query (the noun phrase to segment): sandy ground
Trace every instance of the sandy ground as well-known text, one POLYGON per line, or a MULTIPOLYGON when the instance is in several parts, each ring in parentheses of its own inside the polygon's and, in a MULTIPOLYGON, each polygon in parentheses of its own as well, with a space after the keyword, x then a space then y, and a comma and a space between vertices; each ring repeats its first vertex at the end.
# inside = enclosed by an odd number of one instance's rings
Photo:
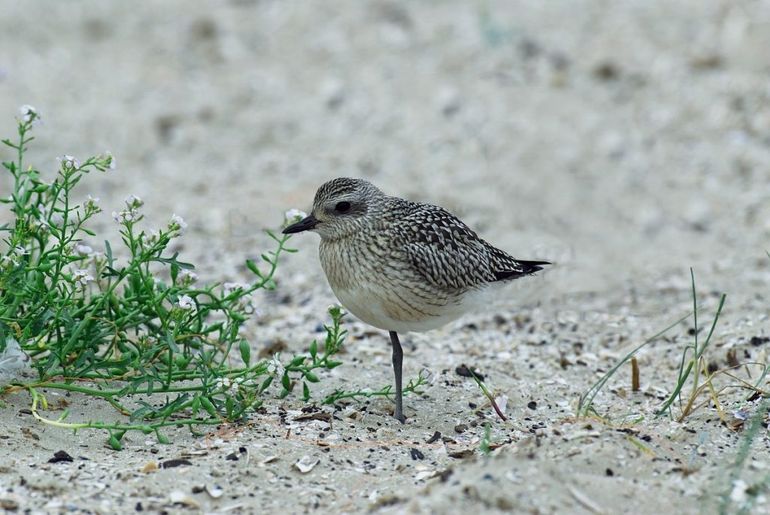
MULTIPOLYGON (((161 225, 175 212, 191 223, 182 251, 211 280, 244 279, 242 263, 269 247, 261 229, 279 226, 286 208, 308 208, 317 185, 335 176, 363 176, 392 194, 443 205, 462 217, 486 239, 522 258, 551 258, 555 268, 512 288, 496 306, 430 333, 409 335, 404 369, 408 378, 427 368, 434 379, 423 395, 407 397, 407 425, 395 423, 385 400, 322 408, 332 420, 296 421, 304 406, 299 400, 270 398, 246 427, 222 429, 200 439, 180 431, 167 446, 130 434, 123 453, 106 449, 102 432, 71 434, 34 423, 26 395, 5 396, 0 412, 0 507, 41 512, 309 512, 384 512, 671 513, 713 512, 726 492, 738 507, 747 490, 728 476, 743 435, 722 423, 712 404, 679 423, 652 414, 671 390, 691 323, 683 323, 640 354, 642 392, 632 393, 625 367, 595 402, 606 421, 574 418, 578 396, 630 348, 685 314, 691 305, 688 268, 694 267, 704 305, 713 312, 720 291, 729 295, 710 358, 721 369, 731 351, 743 362, 767 362, 770 213, 770 3, 757 1, 417 1, 300 1, 32 2, 4 1, 0 18, 0 135, 12 135, 18 105, 33 104, 45 118, 30 158, 42 169, 53 169, 57 154, 90 155, 109 148, 118 159, 118 171, 86 183, 105 208, 100 227, 115 231, 108 214, 131 192, 145 199, 148 224, 161 225), (461 363, 477 365, 495 391, 508 397, 508 423, 496 419, 473 382, 454 373, 461 363), (487 421, 492 427, 493 454, 481 457, 478 446, 487 421), (148 464, 183 458, 190 464, 148 472, 148 464), (317 466, 304 475, 293 465, 305 456, 317 466), (47 463, 58 449, 71 454, 73 462, 47 463)), ((306 349, 333 298, 317 262, 315 235, 294 238, 299 251, 279 271, 279 297, 264 298, 262 318, 252 328, 255 349, 283 338, 292 353, 306 349)), ((323 376, 316 398, 331 390, 389 384, 389 349, 384 335, 350 319, 351 338, 343 366, 323 376)), ((748 486, 768 475, 768 435, 763 428, 748 458, 744 478, 748 486)), ((112 419, 116 414, 94 401, 71 397, 72 417, 112 419)), ((757 408, 734 389, 720 397, 728 418, 757 408)), ((770 510, 767 492, 760 487, 753 510, 770 510)))

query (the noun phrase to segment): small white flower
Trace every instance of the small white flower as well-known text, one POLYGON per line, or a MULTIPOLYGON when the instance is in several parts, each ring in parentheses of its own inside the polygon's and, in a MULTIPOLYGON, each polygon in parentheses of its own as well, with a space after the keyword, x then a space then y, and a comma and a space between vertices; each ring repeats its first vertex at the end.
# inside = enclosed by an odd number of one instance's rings
POLYGON ((74 253, 81 257, 86 257, 91 256, 94 252, 90 246, 81 244, 77 244, 74 248, 74 253))
POLYGON ((189 295, 184 294, 179 297, 178 302, 178 307, 183 310, 189 310, 194 309, 195 305, 194 301, 189 295))
POLYGON ((22 116, 22 120, 24 123, 39 119, 40 117, 37 111, 32 105, 24 105, 20 106, 19 111, 22 116))
POLYGON ((83 269, 74 270, 73 275, 74 280, 81 286, 84 286, 93 281, 94 279, 87 270, 83 269))
POLYGON ((285 221, 287 224, 296 222, 307 217, 307 213, 301 210, 293 208, 286 211, 284 217, 285 215, 285 221))
POLYGON ((225 282, 223 285, 223 291, 226 296, 232 293, 237 290, 243 290, 247 288, 247 286, 241 283, 235 282, 225 282))
POLYGON ((178 280, 181 284, 185 285, 189 285, 195 283, 198 279, 198 275, 190 270, 186 269, 182 269, 178 275, 178 280))
POLYGON ((61 167, 65 169, 71 169, 78 168, 80 165, 79 161, 75 157, 68 155, 64 155, 56 159, 60 162, 61 167))
POLYGON ((231 387, 232 383, 232 381, 227 377, 220 377, 215 380, 215 382, 216 386, 221 389, 227 389, 231 387))
POLYGON ((247 314, 261 316, 261 314, 258 314, 258 311, 254 304, 254 298, 250 293, 249 295, 245 295, 238 299, 238 308, 247 314))
POLYGON ((6 270, 18 265, 18 260, 13 255, 9 256, 0 256, 0 270, 6 270))
POLYGON ((99 205, 100 199, 88 195, 88 197, 84 204, 86 211, 91 212, 96 212, 100 210, 99 205))
POLYGON ((116 168, 116 160, 114 156, 108 151, 106 151, 103 155, 104 160, 107 164, 107 168, 110 170, 115 170, 116 168))
POLYGON ((143 200, 137 196, 132 194, 125 198, 125 203, 130 210, 138 209, 140 207, 144 205, 143 200))
POLYGON ((139 212, 135 209, 131 209, 118 212, 114 211, 112 212, 112 216, 115 221, 121 224, 123 224, 135 221, 139 218, 139 212))
POLYGON ((281 362, 280 363, 279 354, 276 353, 271 360, 268 361, 267 368, 267 372, 272 375, 277 376, 281 376, 285 373, 285 368, 281 362))
POLYGON ((30 251, 24 247, 19 245, 18 245, 13 248, 12 254, 16 256, 20 256, 29 255, 30 251))
POLYGON ((168 227, 170 231, 174 232, 178 231, 181 234, 187 228, 187 224, 182 217, 176 214, 173 214, 169 223, 168 227))

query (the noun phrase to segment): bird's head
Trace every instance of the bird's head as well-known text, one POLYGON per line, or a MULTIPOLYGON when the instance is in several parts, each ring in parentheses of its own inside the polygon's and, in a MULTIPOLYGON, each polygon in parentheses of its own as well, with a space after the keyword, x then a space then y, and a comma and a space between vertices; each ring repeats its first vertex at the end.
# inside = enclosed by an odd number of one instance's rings
POLYGON ((310 230, 316 232, 324 239, 335 239, 347 237, 362 229, 375 219, 383 203, 387 197, 377 188, 365 180, 349 178, 337 178, 325 183, 317 190, 310 215, 302 220, 287 227, 283 230, 284 234, 296 233, 310 230))

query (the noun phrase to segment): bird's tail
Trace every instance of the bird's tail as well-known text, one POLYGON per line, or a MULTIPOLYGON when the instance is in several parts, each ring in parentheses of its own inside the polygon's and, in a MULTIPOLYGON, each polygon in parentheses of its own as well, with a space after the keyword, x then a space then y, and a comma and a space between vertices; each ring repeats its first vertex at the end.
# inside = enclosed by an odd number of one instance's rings
POLYGON ((525 275, 528 275, 536 272, 542 270, 544 266, 551 265, 551 262, 543 261, 522 261, 518 261, 522 268, 521 273, 525 275))
POLYGON ((497 281, 514 279, 533 274, 543 269, 543 266, 550 265, 552 262, 542 261, 530 261, 516 260, 509 264, 513 265, 508 269, 495 271, 494 274, 497 281))

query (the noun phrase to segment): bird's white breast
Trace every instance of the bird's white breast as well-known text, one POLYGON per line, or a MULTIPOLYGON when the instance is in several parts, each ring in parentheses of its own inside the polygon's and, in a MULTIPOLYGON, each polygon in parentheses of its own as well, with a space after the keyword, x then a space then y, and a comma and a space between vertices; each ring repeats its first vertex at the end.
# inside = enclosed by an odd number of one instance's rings
POLYGON ((462 315, 465 311, 460 305, 446 306, 437 312, 426 315, 415 311, 393 299, 386 292, 378 291, 377 287, 362 286, 347 289, 331 287, 342 305, 355 316, 364 322, 375 327, 385 330, 399 332, 421 332, 441 327, 462 315))
POLYGON ((332 290, 342 305, 350 312, 364 322, 378 328, 394 332, 426 331, 440 327, 454 320, 477 305, 483 291, 469 291, 463 294, 451 294, 439 288, 433 287, 411 269, 410 263, 384 259, 380 253, 352 238, 344 242, 322 242, 319 253, 322 265, 332 290))

